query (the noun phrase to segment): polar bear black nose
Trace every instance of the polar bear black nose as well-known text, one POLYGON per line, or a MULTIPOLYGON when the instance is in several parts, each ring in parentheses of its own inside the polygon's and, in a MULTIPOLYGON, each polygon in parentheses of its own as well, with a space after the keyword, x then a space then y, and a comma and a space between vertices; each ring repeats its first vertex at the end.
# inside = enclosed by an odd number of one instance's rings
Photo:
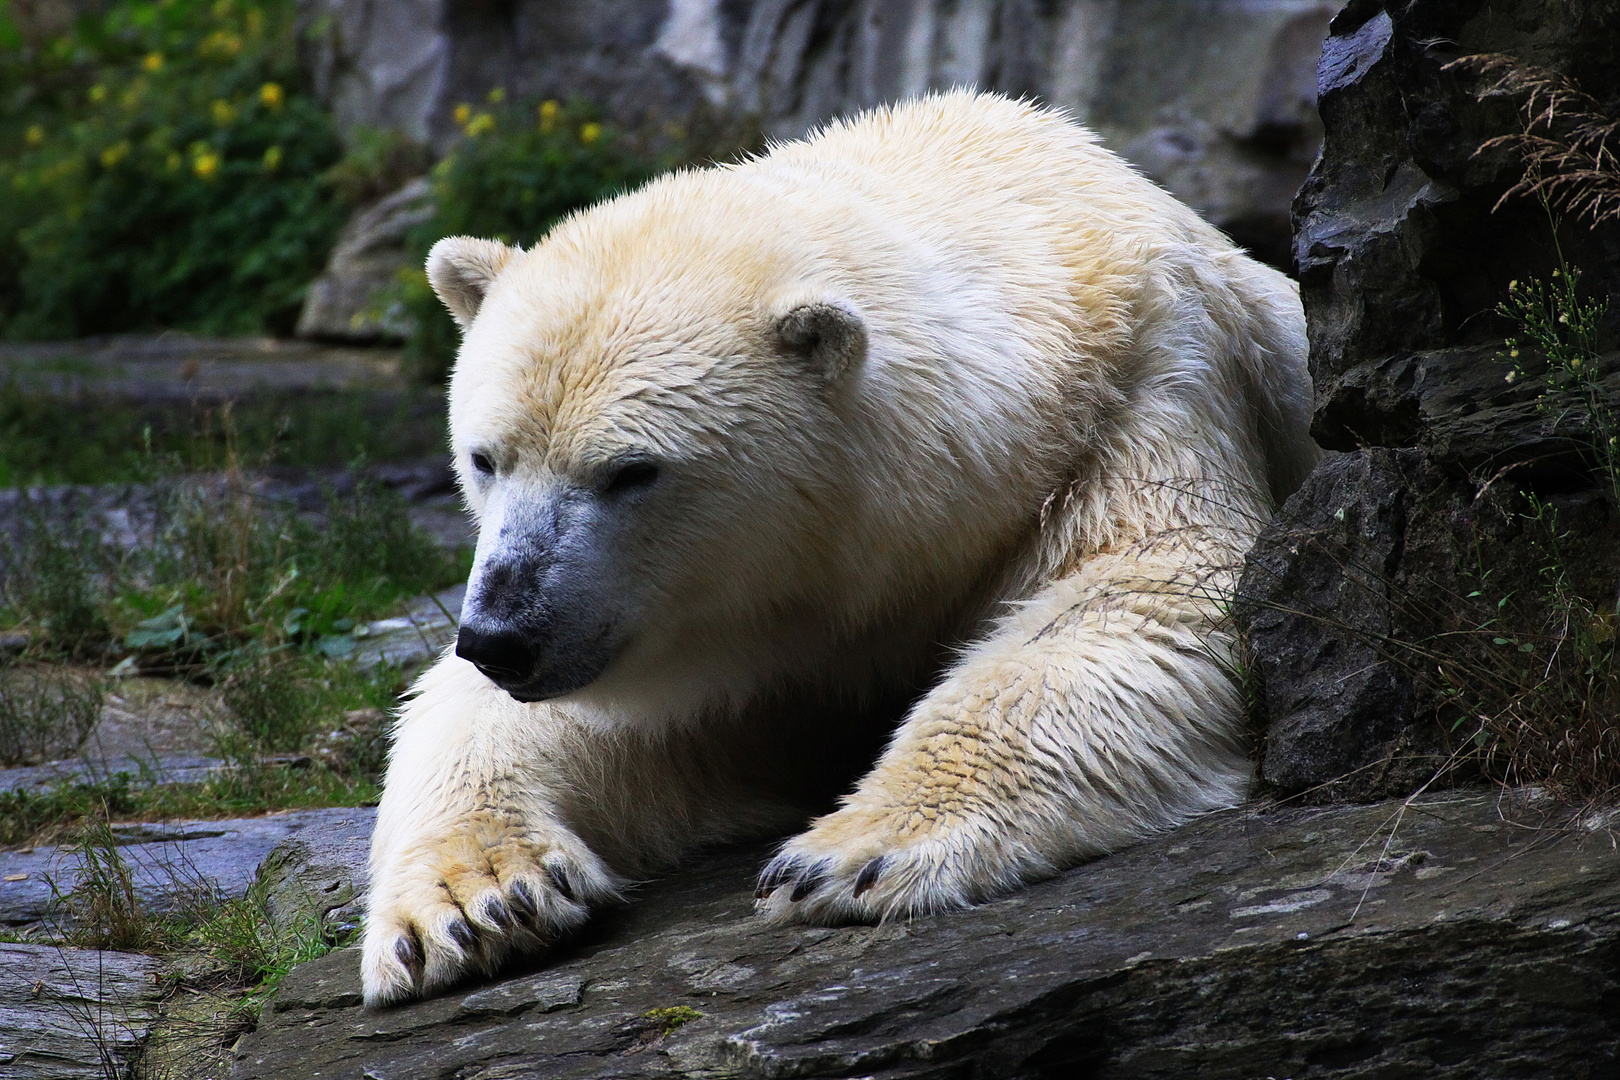
POLYGON ((497 624, 467 621, 458 628, 455 653, 472 663, 485 675, 503 687, 522 683, 532 676, 537 656, 536 651, 526 635, 515 628, 504 628, 497 624))

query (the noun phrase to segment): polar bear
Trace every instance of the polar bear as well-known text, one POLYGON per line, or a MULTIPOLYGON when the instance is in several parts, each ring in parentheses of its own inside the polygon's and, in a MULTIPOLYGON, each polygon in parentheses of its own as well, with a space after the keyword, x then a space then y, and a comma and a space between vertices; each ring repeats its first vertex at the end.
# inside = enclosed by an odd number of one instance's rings
POLYGON ((966 906, 1243 798, 1252 770, 1221 597, 1259 526, 1312 465, 1304 321, 1294 285, 1245 254, 1059 113, 996 96, 954 91, 871 112, 739 164, 677 173, 567 219, 530 251, 466 237, 442 240, 428 256, 429 279, 464 331, 448 397, 456 469, 480 531, 456 648, 422 676, 399 718, 375 835, 362 976, 372 1006, 432 992, 557 940, 621 890, 700 844, 800 830, 761 872, 757 905, 767 918, 828 923, 881 920, 966 906), (842 784, 839 808, 808 822, 818 794, 842 784))

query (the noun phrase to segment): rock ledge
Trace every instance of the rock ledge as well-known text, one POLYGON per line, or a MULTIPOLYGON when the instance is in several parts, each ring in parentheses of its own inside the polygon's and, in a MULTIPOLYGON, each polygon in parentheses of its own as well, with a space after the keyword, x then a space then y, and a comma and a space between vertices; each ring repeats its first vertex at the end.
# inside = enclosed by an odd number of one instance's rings
POLYGON ((1569 809, 1476 790, 1403 802, 1326 809, 1242 810, 1217 815, 971 912, 873 928, 772 928, 751 915, 753 877, 766 849, 733 850, 643 890, 628 908, 598 917, 584 937, 540 968, 391 1011, 360 1009, 357 950, 344 950, 298 968, 238 1051, 236 1076, 437 1078, 590 1077, 1296 1077, 1589 1077, 1613 1075, 1620 1050, 1620 855, 1603 819, 1578 823, 1569 809))

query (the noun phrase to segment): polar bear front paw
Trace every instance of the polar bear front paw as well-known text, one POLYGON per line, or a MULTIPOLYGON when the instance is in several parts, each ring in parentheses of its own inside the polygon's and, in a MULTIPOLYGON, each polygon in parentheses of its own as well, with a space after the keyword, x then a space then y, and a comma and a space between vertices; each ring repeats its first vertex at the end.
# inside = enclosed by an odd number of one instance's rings
POLYGON ((829 925, 874 922, 960 909, 1009 889, 1025 877, 1007 856, 1005 838, 997 844, 972 822, 919 821, 916 814, 847 808, 819 819, 808 831, 787 842, 761 873, 756 894, 756 910, 776 921, 829 925))
POLYGON ((392 863, 379 868, 369 905, 362 959, 362 981, 366 1005, 377 1007, 436 992, 472 974, 491 974, 509 956, 541 950, 584 923, 590 905, 618 898, 618 882, 599 858, 571 833, 559 828, 537 832, 523 827, 512 815, 485 812, 469 816, 441 835, 406 845, 392 863))

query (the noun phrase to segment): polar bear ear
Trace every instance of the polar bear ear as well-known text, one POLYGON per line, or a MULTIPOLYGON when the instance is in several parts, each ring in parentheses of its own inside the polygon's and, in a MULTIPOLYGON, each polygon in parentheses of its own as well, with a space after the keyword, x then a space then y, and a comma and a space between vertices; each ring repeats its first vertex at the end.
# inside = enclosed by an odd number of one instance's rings
POLYGON ((852 305, 841 299, 799 299, 779 303, 775 320, 775 330, 782 343, 793 351, 807 353, 817 368, 829 382, 835 381, 864 361, 867 350, 867 335, 864 321, 852 305))
POLYGON ((519 250, 499 242, 462 236, 440 239, 431 249, 426 260, 426 273, 435 292, 461 327, 466 329, 476 316, 488 289, 502 269, 519 250))

